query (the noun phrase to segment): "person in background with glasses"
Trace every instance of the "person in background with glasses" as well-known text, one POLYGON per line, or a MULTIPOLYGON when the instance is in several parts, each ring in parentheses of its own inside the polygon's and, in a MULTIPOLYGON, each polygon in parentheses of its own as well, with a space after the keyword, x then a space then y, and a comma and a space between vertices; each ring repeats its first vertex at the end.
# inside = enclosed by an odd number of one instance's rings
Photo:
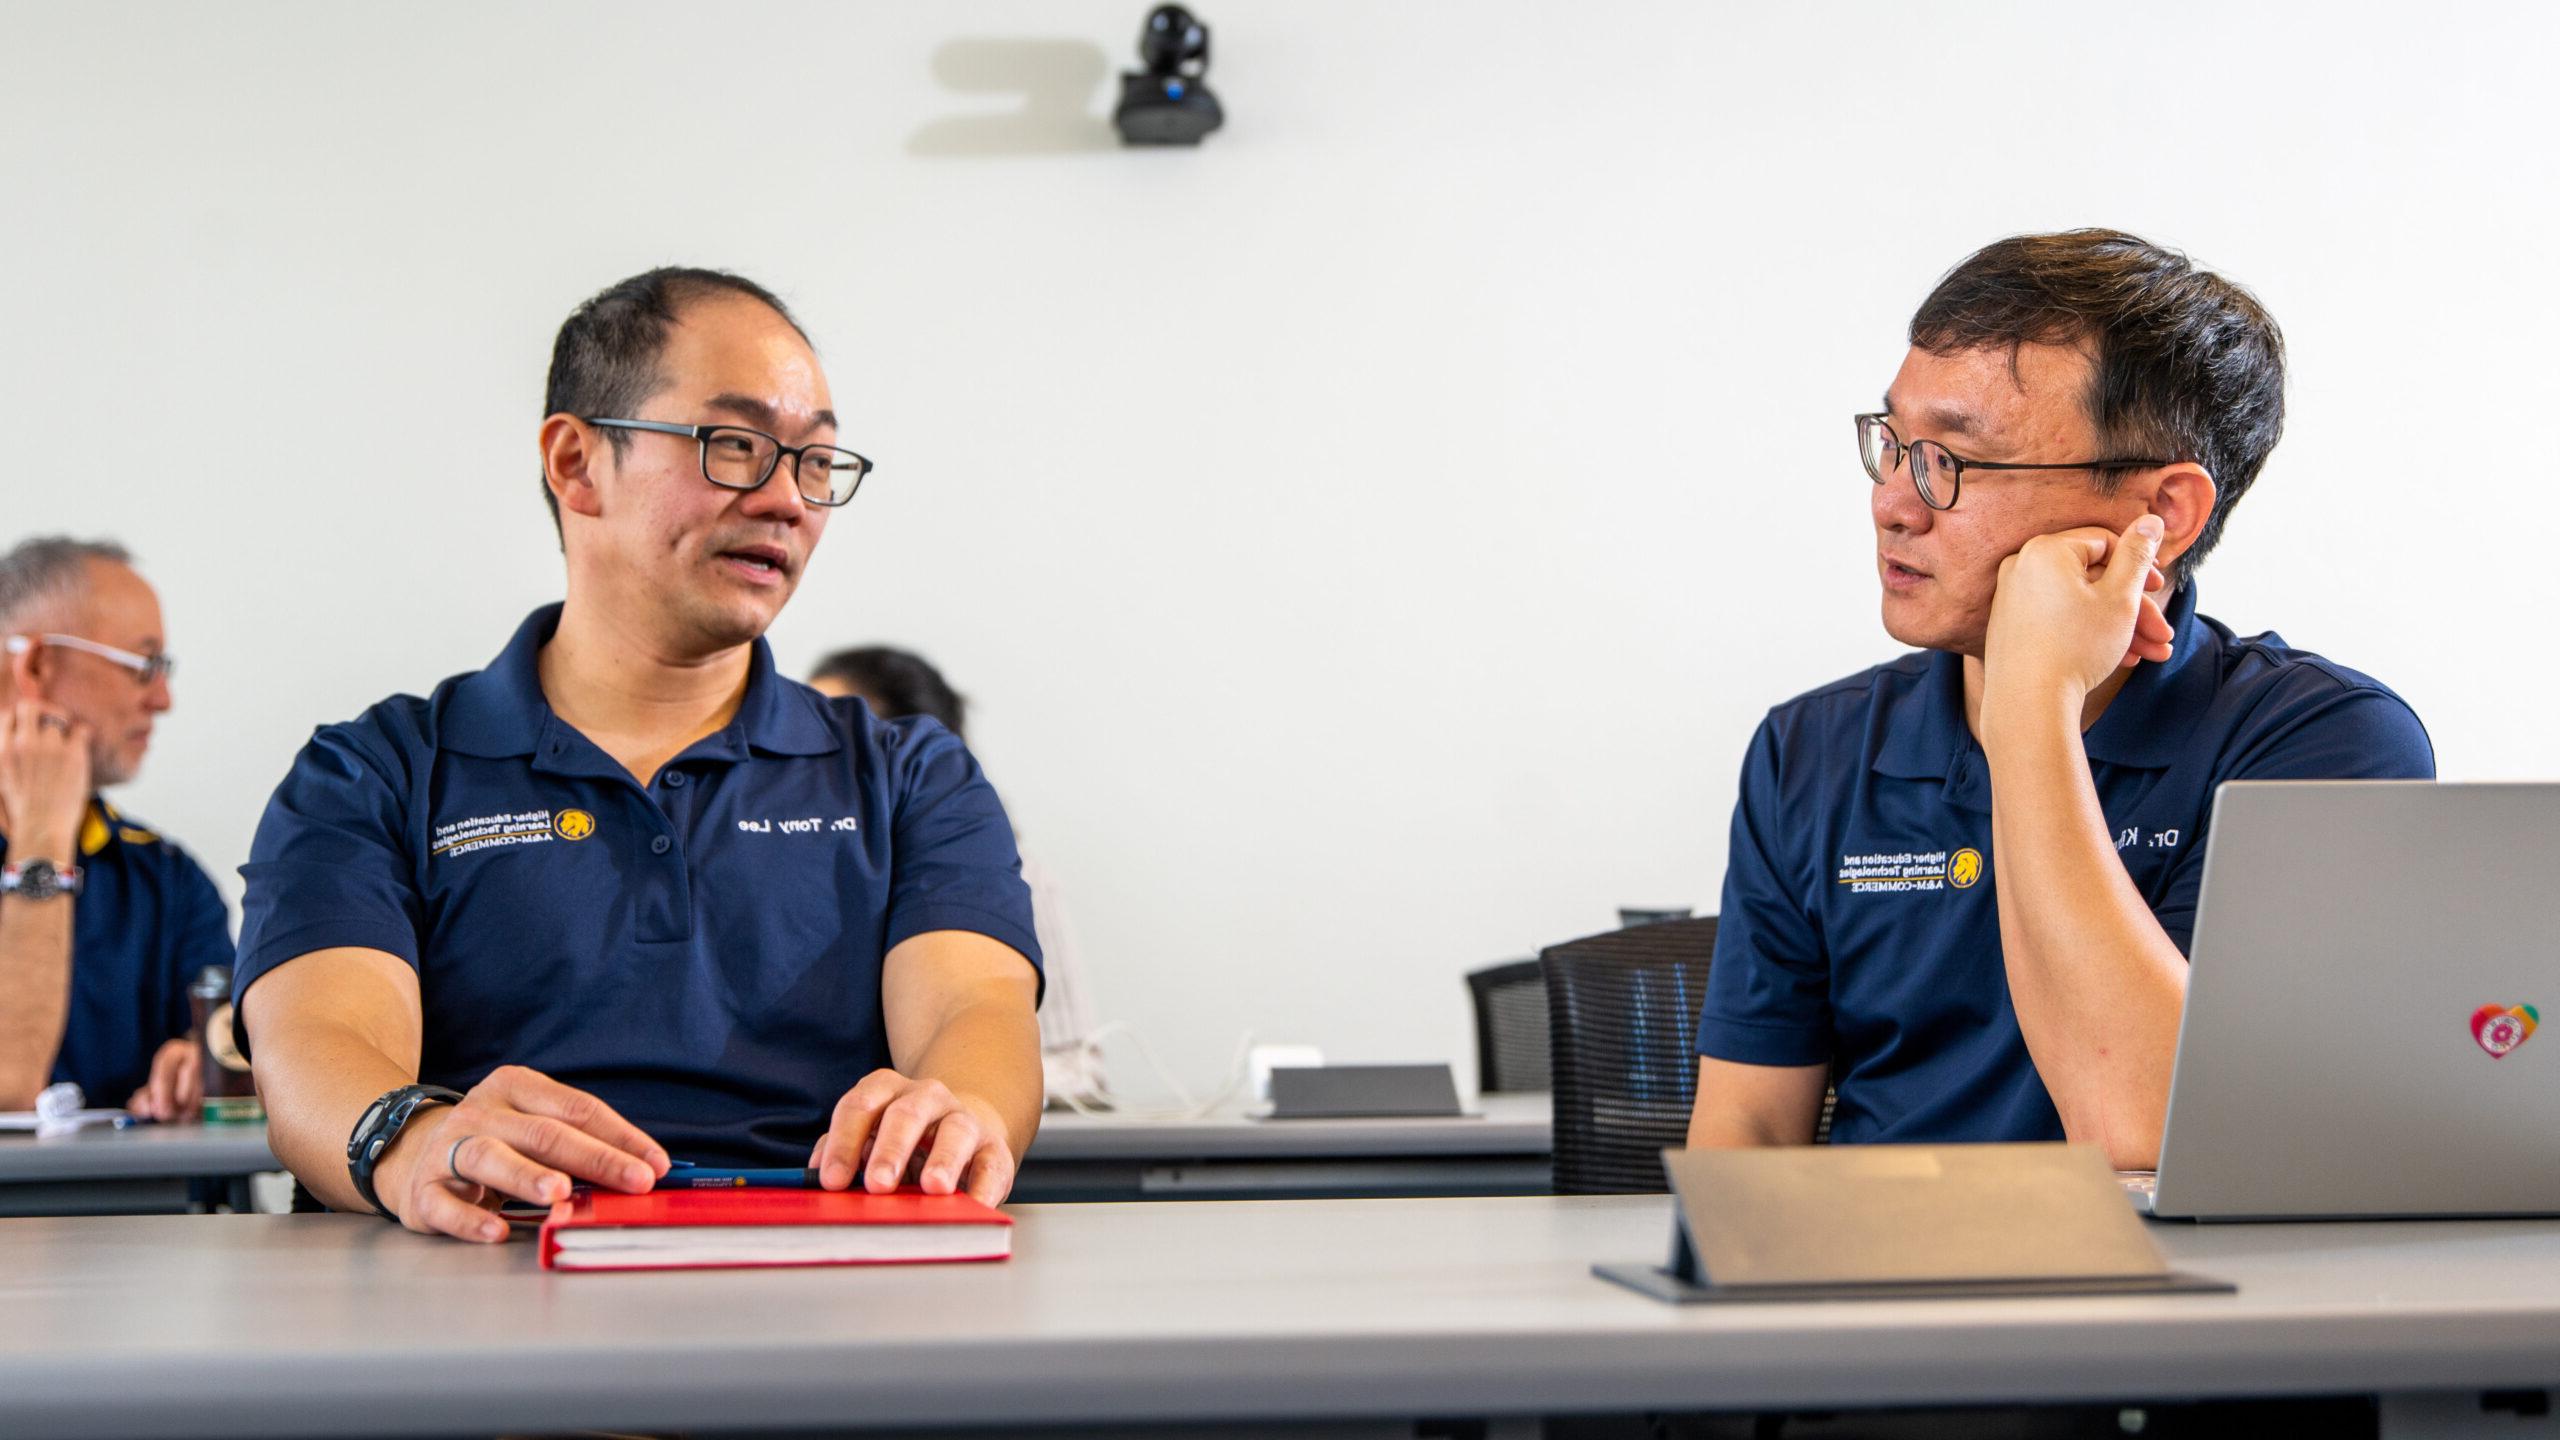
POLYGON ((97 793, 136 776, 158 717, 172 706, 160 602, 119 545, 38 537, 0 555, 0 830, 0 1110, 25 1110, 49 1084, 76 1083, 90 1105, 123 1105, 139 1117, 165 1121, 195 1117, 202 1090, 201 1057, 191 1031, 190 981, 204 969, 233 963, 227 911, 210 878, 186 851, 118 811, 97 793))
POLYGON ((544 490, 567 560, 566 600, 533 613, 489 667, 319 730, 274 795, 251 848, 237 983, 240 1015, 277 1153, 321 1201, 472 1241, 503 1240, 502 1202, 556 1202, 576 1183, 645 1191, 678 1161, 722 1167, 812 1169, 821 1186, 1005 1196, 1041 1109, 1038 945, 1006 813, 962 742, 939 726, 883 721, 777 674, 765 636, 871 462, 842 444, 826 376, 804 332, 773 294, 725 272, 662 268, 606 288, 577 309, 557 333, 539 439, 544 490))
POLYGON ((2089 230, 1999 240, 1950 271, 1911 319, 1908 351, 1877 412, 1855 416, 1886 631, 1920 652, 1814 691, 1770 711, 1745 758, 1698 1048, 1692 1146, 1808 1143, 1831 1085, 1836 1142, 2067 1140, 2102 1145, 2118 1169, 2154 1169, 2180 1017, 2212 795, 2227 779, 2432 778, 2433 750, 2418 717, 2385 685, 2269 634, 2244 637, 2198 613, 2195 574, 2277 442, 2284 412, 2283 344, 2275 322, 2248 292, 2175 253, 2119 231, 2089 230))

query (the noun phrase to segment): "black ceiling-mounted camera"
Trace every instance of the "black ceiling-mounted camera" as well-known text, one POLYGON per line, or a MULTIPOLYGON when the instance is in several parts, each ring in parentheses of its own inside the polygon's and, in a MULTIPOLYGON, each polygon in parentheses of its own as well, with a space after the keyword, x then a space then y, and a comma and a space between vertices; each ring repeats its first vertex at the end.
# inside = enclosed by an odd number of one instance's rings
POLYGON ((1224 122, 1222 107, 1204 82, 1209 60, 1209 29, 1181 5, 1162 5, 1148 15, 1138 44, 1144 70, 1122 73, 1120 98, 1113 121, 1125 143, 1136 145, 1194 145, 1224 122))

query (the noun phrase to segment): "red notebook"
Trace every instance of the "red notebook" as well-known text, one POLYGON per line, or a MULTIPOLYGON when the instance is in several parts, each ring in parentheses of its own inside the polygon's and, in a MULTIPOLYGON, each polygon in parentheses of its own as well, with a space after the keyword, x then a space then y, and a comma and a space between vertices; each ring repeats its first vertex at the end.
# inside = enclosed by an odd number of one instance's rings
POLYGON ((608 1270, 876 1264, 1003 1260, 1011 1255, 1011 1219, 963 1193, 935 1197, 912 1189, 886 1194, 784 1189, 660 1190, 638 1195, 582 1190, 554 1207, 540 1229, 540 1262, 546 1270, 608 1270))

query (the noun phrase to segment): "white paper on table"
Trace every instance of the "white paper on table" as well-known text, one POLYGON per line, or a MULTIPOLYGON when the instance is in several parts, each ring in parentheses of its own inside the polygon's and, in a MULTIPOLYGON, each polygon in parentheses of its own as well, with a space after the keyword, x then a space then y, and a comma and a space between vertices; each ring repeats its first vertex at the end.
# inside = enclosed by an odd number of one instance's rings
POLYGON ((90 1126, 119 1124, 129 1118, 128 1110, 112 1108, 83 1108, 86 1098, 78 1084, 59 1081, 38 1094, 36 1108, 28 1111, 0 1112, 0 1133, 34 1133, 38 1140, 68 1134, 90 1126))

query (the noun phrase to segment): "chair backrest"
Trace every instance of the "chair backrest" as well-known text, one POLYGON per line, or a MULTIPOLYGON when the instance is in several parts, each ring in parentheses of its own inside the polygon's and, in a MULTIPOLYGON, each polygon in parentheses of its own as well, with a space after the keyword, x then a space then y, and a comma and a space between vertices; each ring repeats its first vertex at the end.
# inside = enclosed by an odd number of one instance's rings
POLYGON ((1541 962, 1533 959, 1495 965, 1469 973, 1466 978, 1472 999, 1476 1030, 1479 1088, 1484 1093, 1541 1092, 1550 1089, 1550 1046, 1548 1000, 1541 962))
POLYGON ((1561 1194, 1644 1193, 1668 1190, 1659 1151, 1684 1145, 1696 1081, 1696 1031, 1717 929, 1714 916, 1639 925, 1559 944, 1542 952, 1550 1018, 1554 1105, 1554 1189, 1561 1194))

